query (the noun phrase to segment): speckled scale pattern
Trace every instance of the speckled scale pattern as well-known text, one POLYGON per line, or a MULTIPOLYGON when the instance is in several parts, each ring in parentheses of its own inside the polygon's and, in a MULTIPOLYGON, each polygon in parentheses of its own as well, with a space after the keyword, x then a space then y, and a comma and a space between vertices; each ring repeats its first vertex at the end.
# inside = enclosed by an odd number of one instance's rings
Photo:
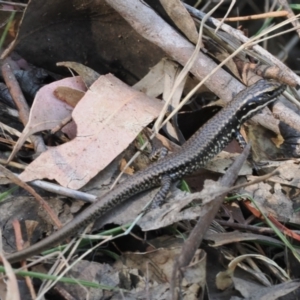
POLYGON ((94 221, 116 206, 132 196, 138 193, 160 185, 162 176, 169 175, 173 181, 177 180, 190 173, 204 166, 207 162, 221 151, 233 138, 235 132, 240 129, 241 124, 264 107, 273 101, 284 91, 285 87, 276 82, 264 80, 260 80, 254 85, 242 91, 224 108, 200 129, 184 144, 180 150, 171 154, 152 164, 144 170, 136 173, 123 183, 120 184, 111 191, 91 205, 85 210, 62 228, 50 236, 35 244, 28 248, 8 256, 7 259, 11 262, 16 262, 43 251, 55 245, 81 230, 90 223, 94 221))

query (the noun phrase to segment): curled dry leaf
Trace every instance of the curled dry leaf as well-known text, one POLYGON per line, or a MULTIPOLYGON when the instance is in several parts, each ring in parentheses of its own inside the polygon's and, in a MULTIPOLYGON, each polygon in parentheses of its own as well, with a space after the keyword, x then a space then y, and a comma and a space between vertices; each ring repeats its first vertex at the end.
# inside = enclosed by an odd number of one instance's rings
MULTIPOLYGON (((245 255, 242 255, 238 257, 237 257, 229 263, 228 268, 226 271, 219 272, 216 277, 216 284, 217 288, 223 290, 229 287, 232 283, 232 281, 234 277, 234 272, 239 263, 240 263, 244 260, 250 257, 253 258, 259 259, 273 266, 274 267, 288 280, 290 279, 287 273, 278 265, 272 260, 264 256, 255 254, 249 254, 245 255)), ((260 298, 254 298, 257 299, 262 299, 260 298)))
POLYGON ((18 286, 18 283, 15 272, 14 271, 9 263, 5 258, 3 254, 4 253, 0 253, 1 260, 3 265, 5 269, 6 277, 7 275, 6 286, 7 289, 6 294, 6 299, 11 300, 19 300, 21 299, 18 286))
POLYGON ((29 120, 13 150, 9 158, 8 157, 8 162, 12 160, 14 156, 18 151, 29 136, 37 132, 51 129, 58 125, 66 118, 71 114, 73 108, 67 104, 57 99, 54 94, 55 89, 60 86, 64 86, 83 91, 85 91, 85 85, 79 77, 73 77, 54 82, 45 86, 38 91, 34 100, 30 113, 29 120))
POLYGON ((84 185, 100 171, 104 168, 131 143, 140 131, 155 118, 157 117, 162 107, 162 103, 158 100, 152 99, 128 86, 110 74, 105 76, 101 76, 91 87, 75 108, 72 115, 77 127, 77 137, 73 140, 63 145, 51 148, 45 152, 29 165, 20 176, 21 180, 28 181, 44 178, 53 179, 57 180, 61 185, 74 189, 78 189, 84 185))
POLYGON ((65 67, 73 69, 81 78, 84 82, 87 88, 89 88, 100 76, 101 75, 92 69, 82 64, 75 62, 61 62, 56 64, 58 66, 65 66, 65 67))

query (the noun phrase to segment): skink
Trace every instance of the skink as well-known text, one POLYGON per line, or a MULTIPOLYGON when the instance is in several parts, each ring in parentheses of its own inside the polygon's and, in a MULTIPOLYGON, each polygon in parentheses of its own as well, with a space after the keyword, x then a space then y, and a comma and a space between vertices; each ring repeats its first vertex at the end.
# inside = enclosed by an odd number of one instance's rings
MULTIPOLYGON (((22 260, 39 253, 56 245, 73 235, 127 199, 143 191, 159 186, 163 183, 173 182, 187 175, 204 166, 211 159, 215 156, 233 139, 243 123, 264 107, 274 101, 284 91, 285 86, 273 81, 264 80, 262 79, 253 85, 238 93, 234 99, 202 127, 177 151, 152 164, 144 170, 138 172, 106 194, 104 197, 100 198, 94 203, 59 230, 50 236, 27 248, 21 251, 11 254, 6 257, 10 262, 16 262, 22 260)), ((168 190, 162 186, 162 193, 158 192, 158 196, 162 196, 168 190)), ((156 196, 156 200, 160 198, 156 196)))

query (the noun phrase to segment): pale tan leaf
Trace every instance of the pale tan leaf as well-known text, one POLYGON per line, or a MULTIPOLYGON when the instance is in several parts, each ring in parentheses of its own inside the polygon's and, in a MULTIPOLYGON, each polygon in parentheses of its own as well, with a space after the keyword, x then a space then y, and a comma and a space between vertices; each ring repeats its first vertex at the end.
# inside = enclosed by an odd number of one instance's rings
POLYGON ((36 95, 35 99, 30 112, 29 120, 21 135, 12 152, 9 158, 8 157, 8 162, 13 158, 15 154, 21 147, 26 140, 28 136, 40 131, 52 129, 53 128, 61 123, 61 121, 71 114, 73 108, 65 103, 59 100, 55 97, 53 93, 55 89, 59 86, 65 86, 79 90, 85 91, 85 87, 83 81, 78 77, 72 77, 57 81, 47 85, 40 89, 36 95))
POLYGON ((163 59, 153 67, 151 68, 150 72, 132 87, 137 90, 142 92, 151 97, 156 97, 163 93, 164 88, 165 66, 166 62, 167 64, 167 59, 163 59))
POLYGON ((168 14, 173 21, 180 30, 187 36, 189 40, 195 44, 197 44, 198 39, 198 35, 195 24, 192 18, 180 0, 160 0, 161 3, 168 14))
POLYGON ((75 108, 72 115, 74 120, 77 125, 77 137, 73 140, 63 145, 49 149, 29 165, 21 175, 22 180, 29 181, 43 178, 56 179, 61 185, 74 189, 80 188, 105 167, 132 142, 140 131, 155 118, 157 117, 161 109, 162 105, 160 101, 155 99, 150 98, 128 86, 112 75, 108 74, 99 78, 91 87, 75 108))

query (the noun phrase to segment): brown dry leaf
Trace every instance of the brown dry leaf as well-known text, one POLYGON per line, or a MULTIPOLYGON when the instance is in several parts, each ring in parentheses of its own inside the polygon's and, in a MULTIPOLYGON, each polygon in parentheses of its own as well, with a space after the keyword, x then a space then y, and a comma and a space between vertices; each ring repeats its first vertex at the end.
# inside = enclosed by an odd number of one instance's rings
POLYGON ((85 92, 67 87, 63 86, 60 86, 56 88, 53 93, 56 98, 66 103, 72 107, 75 107, 81 99, 84 96, 85 92))
POLYGON ((122 159, 120 165, 120 169, 125 171, 124 172, 124 173, 129 175, 133 175, 134 173, 134 168, 130 167, 128 167, 125 169, 123 168, 125 168, 127 164, 127 161, 124 159, 122 159))
POLYGON ((33 235, 36 229, 39 224, 40 223, 35 220, 25 220, 25 225, 27 236, 27 243, 32 240, 33 235))
POLYGON ((126 85, 121 81, 110 74, 99 78, 91 87, 73 111, 73 119, 77 125, 77 137, 73 140, 66 144, 51 148, 26 167, 25 171, 19 177, 25 181, 29 181, 42 178, 55 179, 62 185, 74 189, 79 189, 100 171, 104 168, 132 142, 138 133, 158 115, 162 107, 162 103, 158 100, 152 99, 126 85))
POLYGON ((54 92, 57 87, 62 86, 66 86, 78 90, 85 91, 85 85, 79 77, 72 77, 57 81, 47 85, 40 89, 36 95, 30 113, 29 120, 13 150, 9 158, 8 157, 8 162, 13 159, 14 156, 21 147, 26 140, 28 136, 40 131, 52 129, 56 126, 60 125, 61 121, 63 120, 71 114, 73 108, 63 102, 59 100, 54 96, 54 92))

